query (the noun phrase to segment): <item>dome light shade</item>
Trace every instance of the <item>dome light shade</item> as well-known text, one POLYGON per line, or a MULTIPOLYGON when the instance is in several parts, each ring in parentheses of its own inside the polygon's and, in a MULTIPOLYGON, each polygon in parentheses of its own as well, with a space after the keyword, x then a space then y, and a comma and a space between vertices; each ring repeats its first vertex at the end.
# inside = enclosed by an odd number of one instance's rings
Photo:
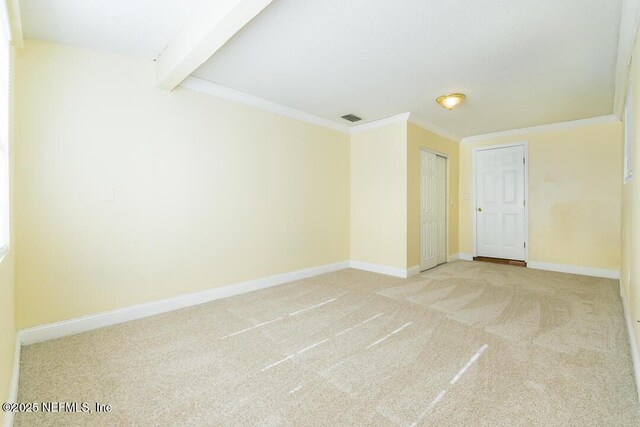
POLYGON ((466 97, 463 93, 454 93, 450 94, 443 95, 437 98, 436 102, 444 108, 451 110, 460 104, 466 97))

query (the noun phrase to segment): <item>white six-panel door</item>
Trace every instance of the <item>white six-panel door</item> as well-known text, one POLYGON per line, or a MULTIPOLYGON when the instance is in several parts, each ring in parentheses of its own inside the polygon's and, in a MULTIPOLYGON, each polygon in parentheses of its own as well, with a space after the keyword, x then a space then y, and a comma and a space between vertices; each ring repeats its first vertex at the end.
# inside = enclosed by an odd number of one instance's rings
POLYGON ((519 145, 509 147, 480 150, 476 151, 476 248, 477 256, 512 259, 517 260, 525 260, 525 159, 524 146, 519 145))
POLYGON ((420 233, 420 268, 422 272, 446 261, 446 159, 433 153, 421 150, 421 162, 420 233))

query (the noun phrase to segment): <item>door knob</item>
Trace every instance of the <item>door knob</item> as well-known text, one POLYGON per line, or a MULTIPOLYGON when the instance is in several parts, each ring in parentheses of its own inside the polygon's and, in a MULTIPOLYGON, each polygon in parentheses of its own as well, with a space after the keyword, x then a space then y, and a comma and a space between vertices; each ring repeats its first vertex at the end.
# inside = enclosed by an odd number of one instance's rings
POLYGON ((478 213, 479 212, 482 212, 482 208, 478 207, 480 208, 477 208, 478 213))

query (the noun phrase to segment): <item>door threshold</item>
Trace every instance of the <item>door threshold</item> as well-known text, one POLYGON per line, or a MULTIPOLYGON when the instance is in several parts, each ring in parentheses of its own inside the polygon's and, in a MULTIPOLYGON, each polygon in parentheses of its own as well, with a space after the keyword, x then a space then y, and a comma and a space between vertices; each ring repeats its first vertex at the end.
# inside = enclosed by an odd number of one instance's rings
POLYGON ((520 260, 515 260, 500 258, 495 258, 478 256, 473 258, 474 261, 486 262, 499 264, 516 266, 523 267, 527 267, 527 262, 520 260))

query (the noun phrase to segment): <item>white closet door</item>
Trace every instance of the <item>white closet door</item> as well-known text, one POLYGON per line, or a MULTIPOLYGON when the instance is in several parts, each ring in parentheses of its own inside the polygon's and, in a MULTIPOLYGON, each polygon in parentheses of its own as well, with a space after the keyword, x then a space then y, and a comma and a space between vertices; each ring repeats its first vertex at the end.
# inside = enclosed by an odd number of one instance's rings
POLYGON ((446 173, 447 161, 445 157, 440 156, 436 156, 436 216, 437 232, 436 241, 437 263, 438 265, 446 262, 447 259, 446 248, 446 173))
POLYGON ((421 151, 421 196, 420 219, 420 245, 421 249, 420 266, 421 271, 437 266, 437 254, 436 247, 437 243, 436 234, 437 221, 436 216, 436 155, 425 151, 421 151))

